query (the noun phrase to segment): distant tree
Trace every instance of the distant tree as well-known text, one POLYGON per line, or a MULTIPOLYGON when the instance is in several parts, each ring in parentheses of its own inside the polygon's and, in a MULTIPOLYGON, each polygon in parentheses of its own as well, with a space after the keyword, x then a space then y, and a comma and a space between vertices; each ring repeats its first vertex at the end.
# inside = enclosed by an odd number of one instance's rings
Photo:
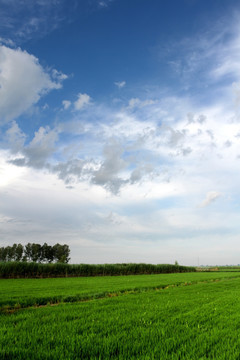
POLYGON ((70 256, 70 250, 68 245, 64 244, 65 245, 61 245, 58 243, 53 246, 54 261, 61 263, 68 263, 70 259, 69 254, 70 256))
POLYGON ((23 251, 23 246, 20 244, 16 244, 16 243, 12 245, 11 250, 10 247, 7 247, 8 259, 8 261, 12 261, 10 260, 16 261, 20 261, 22 259, 23 251))
POLYGON ((16 251, 17 245, 16 243, 12 245, 11 250, 11 260, 15 260, 16 251))
POLYGON ((6 248, 2 247, 0 249, 0 261, 5 262, 7 259, 7 253, 6 248))
POLYGON ((24 248, 22 244, 18 244, 15 249, 15 253, 14 260, 16 261, 20 261, 22 260, 24 248))
POLYGON ((62 262, 68 263, 70 259, 70 249, 68 245, 66 244, 62 245, 62 246, 64 254, 64 261, 62 262))
POLYGON ((15 258, 14 257, 15 246, 8 246, 5 248, 6 254, 6 261, 11 261, 15 258))
POLYGON ((46 243, 45 242, 42 246, 41 253, 41 261, 50 263, 53 262, 54 258, 54 252, 53 247, 49 245, 46 243))
POLYGON ((24 261, 28 261, 28 260, 30 261, 32 257, 32 245, 33 244, 29 243, 25 246, 24 251, 24 261))
POLYGON ((31 260, 34 262, 40 262, 41 260, 42 250, 41 252, 42 246, 39 244, 33 243, 31 249, 31 260))
POLYGON ((53 246, 51 246, 46 243, 42 245, 35 243, 28 243, 25 247, 21 244, 13 244, 12 246, 2 247, 0 249, 0 261, 19 261, 46 262, 50 263, 54 261, 57 262, 68 263, 70 259, 70 251, 69 246, 65 244, 61 245, 58 243, 53 246))

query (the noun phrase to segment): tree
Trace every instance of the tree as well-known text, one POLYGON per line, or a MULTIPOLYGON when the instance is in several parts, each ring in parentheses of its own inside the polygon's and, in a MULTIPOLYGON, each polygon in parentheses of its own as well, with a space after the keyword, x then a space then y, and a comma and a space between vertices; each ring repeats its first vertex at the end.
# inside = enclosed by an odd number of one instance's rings
POLYGON ((12 261, 14 257, 15 246, 11 247, 12 246, 8 246, 5 248, 6 254, 6 261, 12 261))
POLYGON ((42 251, 41 252, 42 246, 39 244, 33 243, 31 249, 31 260, 34 262, 38 262, 38 261, 40 262, 41 261, 42 251))
POLYGON ((24 260, 26 261, 31 260, 32 254, 32 245, 33 244, 29 243, 25 246, 24 251, 24 260))
POLYGON ((23 261, 42 262, 46 262, 50 263, 54 261, 62 263, 68 263, 70 259, 70 251, 69 246, 65 244, 61 245, 58 243, 53 246, 51 246, 46 243, 42 245, 35 243, 28 243, 25 247, 21 244, 13 244, 13 246, 1 247, 0 250, 0 261, 23 261))
POLYGON ((53 262, 54 258, 54 254, 53 247, 51 246, 46 243, 44 243, 41 250, 41 261, 42 261, 46 262, 45 261, 49 263, 53 262))
POLYGON ((56 262, 63 263, 68 263, 70 259, 69 254, 70 256, 70 250, 68 245, 64 244, 65 245, 60 245, 58 242, 57 244, 53 246, 54 259, 56 262))
POLYGON ((68 245, 66 244, 64 244, 63 246, 62 244, 62 248, 64 253, 64 261, 62 262, 68 263, 70 259, 70 249, 68 245))
POLYGON ((7 258, 7 253, 6 248, 2 247, 0 249, 0 261, 1 261, 5 262, 7 258))
POLYGON ((15 249, 15 255, 14 260, 16 261, 20 261, 22 260, 23 252, 24 249, 22 244, 18 244, 15 249))

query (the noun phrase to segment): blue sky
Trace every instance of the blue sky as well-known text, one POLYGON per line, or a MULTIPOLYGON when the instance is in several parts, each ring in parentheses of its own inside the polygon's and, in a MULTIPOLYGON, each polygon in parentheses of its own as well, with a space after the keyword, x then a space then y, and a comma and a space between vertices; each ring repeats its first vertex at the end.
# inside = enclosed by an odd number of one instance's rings
POLYGON ((240 264, 239 234, 240 228, 239 202, 240 128, 240 68, 239 64, 240 46, 240 9, 238 1, 228 0, 209 1, 191 0, 166 1, 148 0, 85 0, 81 1, 51 0, 0 0, 0 222, 1 246, 20 242, 25 244, 29 242, 67 243, 71 249, 71 262, 76 263, 135 262, 172 263, 176 260, 184 265, 211 264, 240 264))

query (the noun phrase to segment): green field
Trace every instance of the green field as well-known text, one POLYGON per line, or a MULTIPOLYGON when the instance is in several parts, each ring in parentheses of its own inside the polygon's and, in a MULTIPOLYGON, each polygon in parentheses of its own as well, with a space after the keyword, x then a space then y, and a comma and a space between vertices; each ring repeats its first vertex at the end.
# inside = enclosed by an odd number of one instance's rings
POLYGON ((0 280, 0 359, 118 359, 224 359, 228 360, 240 359, 240 340, 239 336, 240 324, 240 273, 231 273, 195 273, 85 278, 37 279, 0 280))

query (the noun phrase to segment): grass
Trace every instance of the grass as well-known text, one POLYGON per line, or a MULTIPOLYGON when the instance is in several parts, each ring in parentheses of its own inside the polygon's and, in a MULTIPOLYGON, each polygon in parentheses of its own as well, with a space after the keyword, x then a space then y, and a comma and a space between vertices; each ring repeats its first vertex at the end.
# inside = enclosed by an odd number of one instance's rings
POLYGON ((240 278, 237 274, 221 273, 195 273, 193 274, 179 274, 99 278, 24 280, 0 280, 0 286, 1 290, 0 299, 10 300, 12 295, 21 302, 21 289, 23 293, 27 292, 26 298, 40 298, 46 290, 49 296, 56 294, 64 294, 67 289, 67 295, 78 293, 88 294, 92 300, 78 303, 62 303, 57 306, 31 307, 19 310, 13 313, 0 313, 0 359, 48 360, 97 359, 120 359, 124 360, 133 359, 172 359, 201 360, 205 359, 236 360, 240 358, 239 353, 240 340, 238 335, 240 326, 240 278), (112 297, 94 299, 94 294, 111 290, 112 297), (125 290, 131 288, 146 290, 126 293, 121 296, 115 296, 120 289, 125 290), (192 286, 167 286, 187 283, 192 286), (164 285, 164 289, 156 290, 157 284, 164 285), (9 296, 4 292, 1 285, 4 285, 4 290, 9 292, 9 296))
POLYGON ((240 277, 239 273, 227 273, 221 272, 207 273, 189 273, 141 275, 95 277, 65 278, 37 279, 0 279, 0 309, 16 307, 26 307, 34 305, 41 305, 52 304, 62 302, 73 302, 96 298, 101 298, 113 293, 123 293, 127 291, 136 291, 134 292, 144 291, 156 288, 160 289, 169 285, 178 285, 188 283, 193 283, 201 281, 211 281, 215 279, 222 279, 226 277, 240 277))

